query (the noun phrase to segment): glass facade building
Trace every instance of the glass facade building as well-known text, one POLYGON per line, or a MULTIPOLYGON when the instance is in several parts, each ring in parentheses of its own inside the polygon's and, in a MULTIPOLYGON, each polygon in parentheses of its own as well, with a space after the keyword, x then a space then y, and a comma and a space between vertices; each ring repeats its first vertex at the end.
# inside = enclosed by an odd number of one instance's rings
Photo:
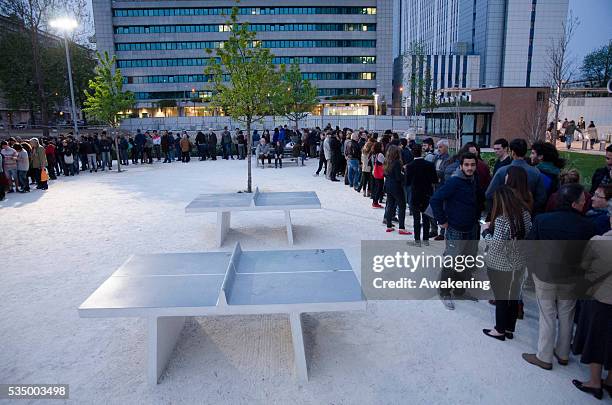
MULTIPOLYGON (((245 0, 238 4, 240 22, 247 21, 263 46, 271 50, 275 64, 299 63, 304 77, 310 80, 318 89, 319 97, 369 96, 376 92, 380 103, 392 103, 392 76, 393 0, 344 0, 331 3, 321 0, 299 1, 295 0, 263 1, 245 0)), ((121 68, 126 89, 135 92, 138 103, 137 108, 151 108, 155 101, 174 99, 180 107, 181 102, 192 102, 191 94, 207 94, 211 80, 204 72, 205 66, 229 35, 227 20, 235 3, 231 0, 213 0, 205 2, 180 1, 127 1, 93 0, 97 50, 117 56, 117 67, 121 68), (213 50, 212 56, 206 53, 207 48, 213 50)))

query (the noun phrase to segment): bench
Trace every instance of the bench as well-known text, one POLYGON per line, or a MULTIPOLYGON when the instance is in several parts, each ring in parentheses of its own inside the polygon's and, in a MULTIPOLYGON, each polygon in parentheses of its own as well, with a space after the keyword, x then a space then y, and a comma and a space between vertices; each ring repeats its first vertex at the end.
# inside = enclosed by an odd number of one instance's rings
POLYGON ((343 250, 339 249, 309 250, 255 251, 243 252, 237 243, 233 252, 184 253, 133 255, 82 303, 78 310, 80 318, 138 317, 147 319, 147 381, 154 386, 159 382, 184 327, 187 317, 227 315, 288 314, 292 338, 296 376, 302 381, 308 381, 308 369, 304 343, 302 313, 365 310, 366 303, 361 287, 343 250))
MULTIPOLYGON (((300 164, 300 157, 294 157, 291 149, 290 149, 283 151, 283 165, 285 165, 289 163, 293 163, 297 166, 301 165, 300 164)), ((268 166, 269 167, 271 167, 274 161, 274 153, 270 153, 270 159, 271 163, 267 163, 268 166)), ((255 154, 256 162, 256 167, 262 167, 261 164, 261 160, 255 154)), ((267 158, 266 161, 267 162, 267 158)))
POLYGON ((291 210, 306 209, 321 209, 321 204, 316 192, 260 192, 257 187, 254 193, 239 193, 205 194, 200 195, 189 204, 185 209, 187 215, 215 212, 217 213, 217 228, 216 235, 217 246, 221 247, 229 229, 232 211, 246 211, 279 210, 285 212, 285 220, 289 245, 293 245, 294 240, 290 212, 291 210))

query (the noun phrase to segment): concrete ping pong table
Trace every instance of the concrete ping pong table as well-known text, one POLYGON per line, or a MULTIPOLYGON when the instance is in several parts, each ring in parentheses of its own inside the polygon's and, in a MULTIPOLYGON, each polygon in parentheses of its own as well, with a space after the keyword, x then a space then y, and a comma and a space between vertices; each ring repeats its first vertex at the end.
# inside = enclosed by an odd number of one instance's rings
POLYGON ((232 211, 246 211, 279 210, 284 211, 289 246, 294 244, 290 210, 305 209, 321 209, 321 204, 316 192, 260 192, 257 187, 254 193, 237 193, 201 194, 185 208, 186 215, 210 212, 217 212, 217 246, 221 247, 229 229, 232 211))
POLYGON ((142 255, 133 255, 78 307, 79 316, 85 318, 128 317, 146 318, 148 326, 147 349, 147 379, 150 384, 157 384, 179 338, 187 316, 271 314, 285 313, 289 315, 294 355, 294 364, 297 376, 302 381, 308 381, 308 374, 302 327, 302 313, 365 310, 366 303, 361 287, 343 250, 316 250, 242 251, 238 243, 232 252, 182 253, 142 255))

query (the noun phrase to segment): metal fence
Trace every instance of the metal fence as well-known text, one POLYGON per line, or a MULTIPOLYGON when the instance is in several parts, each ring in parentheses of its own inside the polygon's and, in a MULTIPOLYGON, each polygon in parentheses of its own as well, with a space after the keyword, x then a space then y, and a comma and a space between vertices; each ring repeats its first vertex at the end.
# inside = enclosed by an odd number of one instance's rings
MULTIPOLYGON (((323 128, 329 124, 334 127, 357 129, 362 127, 369 131, 384 131, 388 129, 395 131, 403 132, 424 127, 424 117, 390 116, 328 116, 309 116, 299 122, 299 128, 310 128, 319 127, 323 128)), ((211 117, 178 117, 126 119, 121 122, 121 131, 134 132, 138 129, 143 130, 169 130, 204 131, 210 128, 217 130, 222 129, 226 126, 231 129, 236 128, 245 129, 244 122, 234 120, 230 117, 215 116, 211 117)), ((273 117, 269 116, 253 124, 253 129, 263 130, 285 125, 291 128, 294 124, 285 117, 273 117)))

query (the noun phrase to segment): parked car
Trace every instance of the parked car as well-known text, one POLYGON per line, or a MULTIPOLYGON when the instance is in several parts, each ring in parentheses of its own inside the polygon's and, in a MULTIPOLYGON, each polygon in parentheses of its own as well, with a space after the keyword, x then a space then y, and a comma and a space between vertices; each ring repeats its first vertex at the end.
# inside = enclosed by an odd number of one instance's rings
POLYGON ((13 125, 14 130, 15 129, 25 129, 29 127, 29 126, 28 122, 19 122, 13 125))

